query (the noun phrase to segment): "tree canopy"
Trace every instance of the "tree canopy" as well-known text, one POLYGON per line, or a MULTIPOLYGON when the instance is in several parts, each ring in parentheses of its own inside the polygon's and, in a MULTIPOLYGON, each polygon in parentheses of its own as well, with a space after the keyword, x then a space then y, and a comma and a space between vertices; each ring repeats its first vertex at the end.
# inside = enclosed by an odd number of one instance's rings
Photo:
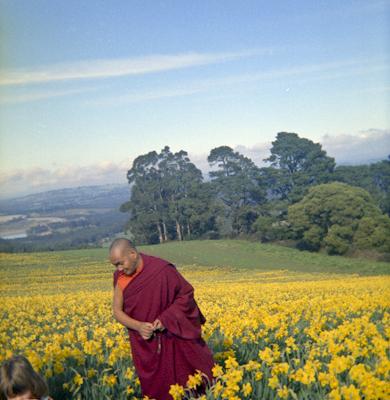
MULTIPOLYGON (((299 242, 301 248, 312 250, 317 250, 324 247, 329 254, 344 254, 353 246, 361 246, 363 238, 362 232, 373 234, 375 232, 376 240, 371 242, 371 247, 376 247, 384 251, 390 251, 390 218, 383 215, 371 196, 366 190, 339 182, 328 183, 309 188, 308 194, 300 201, 288 207, 288 220, 299 242)), ((370 240, 366 236, 365 240, 370 240)))
POLYGON ((277 134, 276 140, 272 142, 271 155, 262 161, 270 162, 273 170, 264 170, 263 173, 274 181, 272 187, 274 192, 289 200, 289 204, 295 202, 302 198, 308 187, 322 183, 326 183, 330 180, 335 167, 335 162, 334 158, 327 156, 321 145, 305 138, 300 138, 297 133, 283 132, 277 134))
POLYGON ((251 224, 255 221, 257 214, 256 207, 266 202, 266 191, 261 178, 259 169, 252 160, 237 152, 227 146, 221 146, 211 150, 208 159, 210 166, 216 168, 209 173, 214 190, 217 198, 222 204, 224 212, 223 217, 228 219, 231 224, 231 231, 237 234, 242 233, 249 233, 251 224))
POLYGON ((134 160, 132 168, 127 173, 128 182, 133 185, 130 201, 121 206, 121 211, 130 213, 130 218, 128 226, 133 234, 142 242, 153 243, 158 241, 161 243, 171 239, 183 240, 184 236, 195 237, 203 230, 213 229, 212 223, 213 217, 204 206, 211 203, 206 191, 201 194, 203 181, 202 172, 188 159, 188 153, 182 150, 173 154, 166 145, 159 154, 154 151, 138 157, 134 160), (196 209, 197 217, 193 215, 196 209), (202 206, 195 203, 202 202, 202 206))

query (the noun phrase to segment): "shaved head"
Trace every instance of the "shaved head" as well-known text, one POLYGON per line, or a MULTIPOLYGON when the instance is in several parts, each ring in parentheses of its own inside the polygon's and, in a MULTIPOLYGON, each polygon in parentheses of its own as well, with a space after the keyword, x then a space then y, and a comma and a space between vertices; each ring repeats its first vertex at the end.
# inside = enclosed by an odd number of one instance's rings
POLYGON ((109 248, 109 260, 118 270, 127 275, 132 275, 135 271, 140 262, 141 257, 134 245, 129 239, 125 238, 116 238, 111 244, 109 248))
POLYGON ((116 238, 111 244, 109 248, 109 252, 118 251, 122 252, 130 250, 136 250, 135 246, 129 239, 125 238, 116 238))

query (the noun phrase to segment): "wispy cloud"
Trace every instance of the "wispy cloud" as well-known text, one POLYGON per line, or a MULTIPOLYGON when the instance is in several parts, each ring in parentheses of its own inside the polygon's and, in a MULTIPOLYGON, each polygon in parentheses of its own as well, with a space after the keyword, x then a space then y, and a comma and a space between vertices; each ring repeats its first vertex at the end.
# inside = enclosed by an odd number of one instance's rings
POLYGON ((85 101, 84 104, 91 105, 118 105, 122 103, 135 103, 166 98, 186 96, 195 94, 203 92, 209 88, 201 85, 198 86, 194 85, 189 85, 187 88, 183 87, 173 88, 154 90, 134 92, 128 93, 121 95, 94 99, 85 101))
MULTIPOLYGON (((330 80, 379 72, 390 69, 390 65, 383 60, 345 60, 332 62, 292 66, 284 68, 267 70, 251 73, 197 80, 177 82, 173 87, 155 88, 123 93, 112 96, 102 95, 97 95, 90 99, 85 100, 83 104, 92 105, 117 105, 127 103, 134 103, 186 96, 202 93, 223 87, 261 81, 277 80, 291 77, 295 79, 295 83, 302 83, 313 81, 330 80)), ((42 100, 94 91, 99 92, 105 87, 90 87, 66 89, 30 89, 23 93, 5 93, 0 96, 0 104, 15 104, 42 100)), ((225 58, 243 56, 244 53, 226 53, 225 58)))
POLYGON ((85 88, 62 90, 54 90, 56 89, 48 90, 39 90, 26 93, 21 93, 4 95, 0 96, 0 104, 15 104, 27 102, 31 102, 43 100, 51 98, 62 97, 71 95, 76 94, 84 93, 98 90, 98 88, 85 88))
POLYGON ((265 50, 250 50, 238 52, 214 53, 188 53, 172 55, 154 55, 138 57, 115 59, 100 59, 50 65, 37 68, 24 68, 0 71, 0 85, 21 85, 61 81, 104 78, 137 75, 198 66, 226 62, 245 57, 256 55, 269 53, 271 51, 267 49, 265 50))
POLYGON ((339 61, 323 63, 292 66, 284 68, 274 69, 257 72, 249 74, 244 74, 220 77, 187 82, 177 83, 175 87, 153 89, 135 92, 130 92, 113 96, 107 96, 90 100, 86 100, 85 104, 92 105, 117 105, 123 103, 133 103, 175 97, 187 96, 208 91, 217 88, 248 83, 261 81, 278 80, 285 78, 294 77, 297 83, 304 83, 310 81, 330 80, 384 71, 390 69, 390 66, 382 60, 374 61, 350 60, 339 61))

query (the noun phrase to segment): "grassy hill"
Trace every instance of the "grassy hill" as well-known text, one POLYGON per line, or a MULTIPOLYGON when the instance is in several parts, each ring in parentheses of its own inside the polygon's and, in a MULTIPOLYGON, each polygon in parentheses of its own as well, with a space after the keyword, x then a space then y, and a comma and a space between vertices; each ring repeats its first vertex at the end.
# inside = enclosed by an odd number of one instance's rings
POLYGON ((140 250, 171 260, 178 265, 191 264, 207 266, 218 266, 241 267, 252 269, 268 270, 287 269, 292 271, 313 272, 349 273, 370 274, 390 274, 390 263, 356 259, 339 256, 332 256, 294 249, 274 244, 265 244, 240 240, 220 240, 210 241, 203 241, 173 242, 154 246, 140 247, 140 250))
MULTIPOLYGON (((211 266, 221 266, 269 271, 273 270, 286 269, 291 271, 308 272, 355 273, 362 275, 371 275, 390 274, 390 263, 351 258, 340 256, 332 256, 294 249, 274 244, 265 244, 240 240, 205 240, 200 241, 170 242, 162 245, 140 246, 139 250, 148 254, 159 256, 168 260, 179 266, 188 265, 211 266)), ((67 259, 70 263, 88 261, 104 261, 108 259, 108 248, 100 249, 70 250, 54 252, 58 255, 61 253, 65 264, 67 259)), ((43 261, 45 253, 40 253, 43 261)))

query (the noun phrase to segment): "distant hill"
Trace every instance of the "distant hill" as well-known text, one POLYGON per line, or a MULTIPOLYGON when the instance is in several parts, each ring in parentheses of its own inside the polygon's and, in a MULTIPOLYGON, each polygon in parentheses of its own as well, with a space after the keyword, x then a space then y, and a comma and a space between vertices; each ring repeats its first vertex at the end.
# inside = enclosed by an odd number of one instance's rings
POLYGON ((82 208, 86 209, 93 208, 104 208, 117 209, 121 204, 129 199, 130 195, 129 185, 109 184, 104 185, 82 186, 72 188, 67 188, 48 191, 28 195, 11 199, 0 200, 0 214, 15 214, 35 212, 44 212, 60 210, 82 208))
POLYGON ((58 250, 74 248, 99 246, 103 240, 107 240, 124 230, 129 215, 119 212, 119 206, 130 199, 130 190, 128 185, 108 184, 106 185, 82 186, 48 191, 0 201, 0 251, 8 251, 12 252, 46 250, 58 250))

